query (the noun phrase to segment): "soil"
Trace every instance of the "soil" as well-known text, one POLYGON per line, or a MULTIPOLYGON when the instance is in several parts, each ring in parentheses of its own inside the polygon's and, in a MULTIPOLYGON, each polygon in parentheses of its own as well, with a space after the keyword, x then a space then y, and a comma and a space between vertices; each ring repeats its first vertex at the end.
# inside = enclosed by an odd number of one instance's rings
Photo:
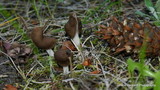
POLYGON ((10 61, 5 57, 0 57, 0 90, 2 90, 4 87, 4 85, 9 84, 18 83, 20 79, 19 80, 19 76, 17 72, 10 63, 10 61))

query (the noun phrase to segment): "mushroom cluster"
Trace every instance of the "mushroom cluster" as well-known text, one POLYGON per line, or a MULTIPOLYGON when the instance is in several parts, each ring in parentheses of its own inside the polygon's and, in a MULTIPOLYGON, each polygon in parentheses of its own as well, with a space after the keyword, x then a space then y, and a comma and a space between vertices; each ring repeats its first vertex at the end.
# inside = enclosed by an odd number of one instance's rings
POLYGON ((42 27, 38 27, 34 28, 31 34, 31 38, 33 42, 38 48, 42 49, 47 50, 47 51, 49 55, 50 56, 54 56, 55 60, 59 66, 63 67, 63 72, 64 74, 68 74, 69 72, 69 67, 71 60, 72 62, 73 56, 72 49, 73 51, 75 50, 79 50, 80 46, 80 38, 79 38, 81 34, 82 30, 82 26, 80 18, 77 17, 76 13, 72 13, 69 17, 69 19, 67 23, 66 23, 64 27, 65 29, 66 35, 69 36, 69 37, 71 41, 65 41, 60 49, 59 49, 54 53, 52 50, 53 46, 54 47, 57 40, 55 38, 47 37, 44 36, 43 33, 44 28, 42 27))
POLYGON ((66 41, 59 50, 55 52, 55 59, 59 65, 63 67, 63 70, 64 74, 68 74, 69 72, 69 65, 73 58, 73 54, 72 54, 71 50, 77 50, 75 49, 79 50, 80 46, 80 38, 79 38, 81 34, 82 30, 82 26, 80 18, 77 17, 76 13, 72 13, 69 18, 68 22, 66 23, 64 27, 65 29, 66 35, 69 36, 71 41, 73 42, 71 43, 70 41, 66 41), (74 47, 75 45, 76 49, 74 47), (68 46, 70 47, 67 47, 68 46))

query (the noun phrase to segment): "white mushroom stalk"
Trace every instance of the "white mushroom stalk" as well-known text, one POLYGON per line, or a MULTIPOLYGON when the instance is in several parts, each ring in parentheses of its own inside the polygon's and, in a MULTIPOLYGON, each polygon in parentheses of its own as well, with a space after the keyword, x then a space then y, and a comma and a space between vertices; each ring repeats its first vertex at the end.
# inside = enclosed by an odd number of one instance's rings
POLYGON ((46 52, 47 52, 49 56, 53 56, 54 58, 54 51, 51 49, 47 49, 46 52))
POLYGON ((76 32, 74 38, 72 39, 71 40, 77 49, 79 52, 80 50, 80 42, 81 44, 79 36, 79 32, 78 28, 79 28, 77 17, 77 16, 74 12, 73 16, 76 20, 76 32))
POLYGON ((65 75, 70 73, 69 68, 69 66, 63 66, 63 74, 65 75))

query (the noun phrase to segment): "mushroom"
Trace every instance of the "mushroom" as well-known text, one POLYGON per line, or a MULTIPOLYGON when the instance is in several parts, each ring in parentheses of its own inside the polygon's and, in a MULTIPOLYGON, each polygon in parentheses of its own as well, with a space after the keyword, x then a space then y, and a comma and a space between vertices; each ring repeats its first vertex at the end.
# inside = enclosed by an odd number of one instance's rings
POLYGON ((71 40, 77 48, 78 50, 80 46, 80 40, 79 36, 81 35, 82 31, 82 24, 80 18, 77 17, 76 13, 72 13, 69 17, 69 19, 67 23, 66 23, 64 28, 65 28, 66 35, 70 37, 71 39, 71 40))
POLYGON ((49 55, 50 56, 54 56, 54 53, 52 49, 54 46, 57 40, 54 38, 44 36, 43 33, 44 28, 42 27, 36 27, 36 29, 35 27, 31 33, 31 38, 33 42, 37 47, 41 49, 45 49, 49 55))
POLYGON ((63 48, 60 49, 54 53, 54 56, 57 63, 59 65, 62 67, 63 67, 63 72, 64 74, 68 74, 69 72, 69 67, 68 67, 70 64, 73 58, 73 53, 68 49, 61 49, 63 48))

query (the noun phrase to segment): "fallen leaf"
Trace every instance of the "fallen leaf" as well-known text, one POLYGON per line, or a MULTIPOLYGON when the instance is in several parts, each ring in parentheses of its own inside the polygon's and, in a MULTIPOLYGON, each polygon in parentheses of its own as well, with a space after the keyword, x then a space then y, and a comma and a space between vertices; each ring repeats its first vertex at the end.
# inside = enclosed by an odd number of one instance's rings
POLYGON ((13 85, 7 84, 9 85, 5 85, 5 89, 4 87, 3 90, 17 90, 17 87, 11 86, 13 85))
POLYGON ((98 70, 97 70, 90 72, 90 74, 98 74, 102 71, 98 70))
POLYGON ((91 60, 92 59, 88 58, 87 59, 86 58, 82 64, 84 66, 90 66, 91 64, 91 60))
POLYGON ((74 45, 73 45, 71 41, 64 41, 62 44, 62 45, 61 49, 65 50, 69 49, 73 51, 76 51, 77 50, 74 45))
POLYGON ((17 42, 10 43, 6 42, 3 43, 4 49, 5 51, 6 49, 6 52, 9 56, 15 60, 18 60, 20 62, 18 63, 22 63, 26 62, 26 58, 29 58, 32 53, 32 49, 24 44, 21 44, 17 42))
POLYGON ((122 28, 127 31, 131 31, 132 29, 128 26, 126 25, 122 28))

